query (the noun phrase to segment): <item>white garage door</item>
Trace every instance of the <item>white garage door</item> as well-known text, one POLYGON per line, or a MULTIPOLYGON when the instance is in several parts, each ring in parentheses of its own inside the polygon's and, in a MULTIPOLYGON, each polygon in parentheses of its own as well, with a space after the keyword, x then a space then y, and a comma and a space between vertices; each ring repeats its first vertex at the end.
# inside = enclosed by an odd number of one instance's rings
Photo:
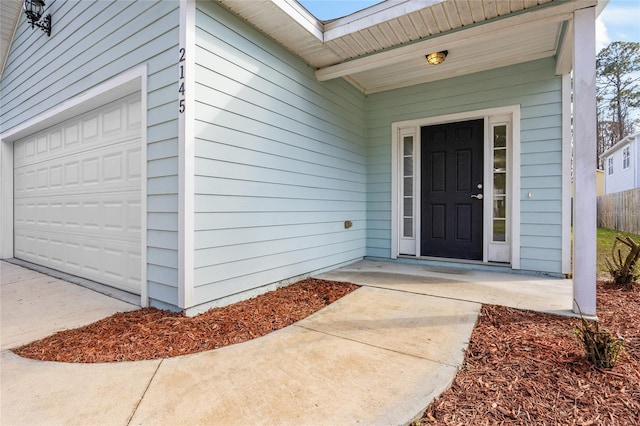
POLYGON ((14 257, 139 294, 141 286, 141 117, 140 92, 71 119, 16 142, 14 148, 14 257))

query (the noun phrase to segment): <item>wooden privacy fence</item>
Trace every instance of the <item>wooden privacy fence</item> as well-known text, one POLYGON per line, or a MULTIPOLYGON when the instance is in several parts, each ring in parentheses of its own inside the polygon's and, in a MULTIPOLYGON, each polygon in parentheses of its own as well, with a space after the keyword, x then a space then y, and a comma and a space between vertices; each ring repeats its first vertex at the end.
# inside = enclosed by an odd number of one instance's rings
POLYGON ((636 188, 631 190, 599 196, 597 199, 597 212, 598 226, 624 232, 634 233, 640 235, 640 188, 636 188))

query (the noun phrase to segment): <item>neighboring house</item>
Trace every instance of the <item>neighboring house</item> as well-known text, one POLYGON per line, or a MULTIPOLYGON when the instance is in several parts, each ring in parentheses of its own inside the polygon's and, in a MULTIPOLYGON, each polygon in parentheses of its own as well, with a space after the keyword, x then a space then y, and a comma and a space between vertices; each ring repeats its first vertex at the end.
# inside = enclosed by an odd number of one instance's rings
POLYGON ((604 195, 605 193, 605 174, 604 170, 597 169, 596 174, 596 194, 597 196, 604 195))
POLYGON ((624 138, 605 151, 602 156, 605 174, 605 193, 607 194, 640 188, 640 131, 624 138))
POLYGON ((46 0, 53 24, 50 37, 30 25, 13 1, 2 0, 2 7, 18 20, 9 45, 0 83, 1 257, 23 259, 139 294, 141 304, 195 312, 257 294, 270 285, 365 258, 422 264, 443 262, 558 275, 571 273, 571 128, 575 131, 576 197, 574 291, 584 313, 595 313, 595 148, 595 19, 606 2, 595 0, 458 1, 454 0, 384 2, 341 19, 321 23, 294 0, 144 1, 80 1, 46 0), (447 56, 441 65, 430 65, 424 56, 438 51, 447 56))

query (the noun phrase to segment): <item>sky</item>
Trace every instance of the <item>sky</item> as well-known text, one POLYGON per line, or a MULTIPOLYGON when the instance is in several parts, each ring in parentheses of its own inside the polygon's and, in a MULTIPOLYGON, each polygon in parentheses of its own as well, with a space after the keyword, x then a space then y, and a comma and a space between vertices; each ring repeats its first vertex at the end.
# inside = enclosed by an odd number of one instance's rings
POLYGON ((640 1, 636 0, 611 0, 599 17, 596 23, 596 50, 599 51, 613 41, 623 41, 640 42, 640 1))
MULTIPOLYGON (((611 0, 598 19, 596 25, 596 50, 599 51, 613 41, 629 41, 640 42, 640 0, 611 0)), ((379 2, 379 0, 299 0, 307 9, 319 19, 326 20, 338 18, 370 6, 379 2)))

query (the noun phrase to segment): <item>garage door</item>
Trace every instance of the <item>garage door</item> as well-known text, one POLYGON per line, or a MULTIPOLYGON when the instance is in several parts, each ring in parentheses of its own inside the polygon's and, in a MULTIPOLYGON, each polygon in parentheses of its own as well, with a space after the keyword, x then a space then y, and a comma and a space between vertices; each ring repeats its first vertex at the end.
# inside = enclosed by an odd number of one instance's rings
POLYGON ((140 92, 73 118, 16 142, 14 148, 14 257, 139 294, 141 286, 141 113, 140 92))

